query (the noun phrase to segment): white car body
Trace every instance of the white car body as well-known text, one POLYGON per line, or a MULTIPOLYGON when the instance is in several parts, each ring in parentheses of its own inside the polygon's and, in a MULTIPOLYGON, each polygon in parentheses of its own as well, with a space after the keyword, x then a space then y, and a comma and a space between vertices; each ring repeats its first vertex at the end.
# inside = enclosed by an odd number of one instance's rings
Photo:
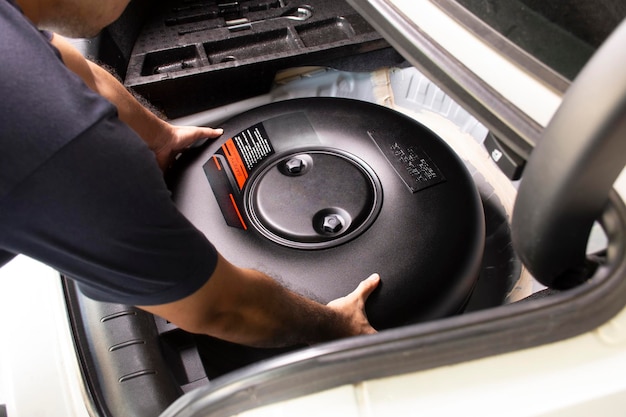
MULTIPOLYGON (((557 341, 467 360, 400 374, 366 379, 288 398, 265 396, 254 386, 243 386, 250 403, 242 409, 215 415, 239 415, 249 417, 298 415, 303 416, 402 416, 409 415, 450 416, 457 415, 535 417, 562 416, 623 416, 626 404, 626 307, 609 320, 582 334, 557 341)), ((19 256, 0 270, 0 313, 3 318, 0 348, 0 403, 5 405, 9 417, 69 417, 96 416, 87 395, 75 350, 59 275, 56 271, 24 256, 19 256)), ((413 24, 400 29, 410 31, 417 27, 451 54, 473 74, 495 88, 504 99, 542 127, 547 126, 563 100, 562 94, 500 54, 498 50, 469 31, 429 0, 388 0, 389 9, 380 9, 380 14, 397 13, 413 24)), ((194 401, 203 398, 197 393, 190 397, 183 396, 165 415, 195 415, 194 401)), ((427 111, 414 116, 436 132, 451 128, 449 123, 427 111)), ((626 175, 624 171, 614 186, 626 201, 626 175)), ((371 2, 353 0, 356 9, 371 2)), ((219 390, 206 393, 217 399, 221 394, 219 390)), ((488 312, 471 313, 487 317, 488 312)), ((236 390, 230 384, 221 389, 236 390)), ((490 159, 484 150, 484 163, 490 159)), ((536 290, 539 284, 529 283, 536 290)))

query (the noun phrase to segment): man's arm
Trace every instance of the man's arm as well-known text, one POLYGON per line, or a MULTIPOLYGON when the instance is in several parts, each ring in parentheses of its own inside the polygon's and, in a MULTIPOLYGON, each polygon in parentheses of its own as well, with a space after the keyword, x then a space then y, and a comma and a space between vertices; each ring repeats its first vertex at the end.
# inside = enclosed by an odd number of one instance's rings
POLYGON ((177 154, 198 140, 204 138, 216 138, 222 134, 222 130, 202 127, 187 127, 174 126, 159 118, 137 101, 118 80, 98 65, 85 59, 79 51, 59 35, 54 34, 51 42, 60 52, 66 66, 80 77, 91 89, 110 101, 117 107, 119 118, 133 129, 149 146, 155 153, 159 166, 163 169, 167 168, 177 154))
POLYGON ((300 344, 313 344, 344 337, 376 333, 367 320, 364 307, 367 297, 374 291, 380 280, 376 273, 360 283, 357 289, 345 297, 333 301, 326 305, 320 304, 287 290, 271 278, 258 271, 238 268, 219 255, 216 269, 204 286, 190 296, 168 304, 138 307, 162 317, 190 332, 206 334, 236 343, 260 347, 276 347, 300 344))

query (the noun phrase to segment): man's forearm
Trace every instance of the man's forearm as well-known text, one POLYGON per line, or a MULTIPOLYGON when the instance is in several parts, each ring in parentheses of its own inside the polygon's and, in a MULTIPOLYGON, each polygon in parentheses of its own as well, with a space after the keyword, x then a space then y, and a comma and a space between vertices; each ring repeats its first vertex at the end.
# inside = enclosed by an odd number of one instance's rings
POLYGON ((142 105, 117 79, 104 69, 96 64, 84 58, 77 49, 60 36, 55 34, 52 39, 52 43, 60 52, 64 62, 69 69, 80 77, 91 89, 107 99, 116 106, 119 118, 127 124, 140 136, 149 143, 156 137, 163 135, 163 130, 168 128, 167 123, 159 118, 142 105))
POLYGON ((315 302, 290 291, 263 273, 254 270, 237 268, 220 256, 215 271, 206 284, 192 295, 172 303, 155 306, 144 306, 140 308, 165 318, 190 332, 206 334, 236 343, 261 347, 277 347, 298 344, 313 344, 343 337, 374 333, 365 314, 365 302, 380 280, 376 274, 362 282, 355 291, 326 305, 315 302))
POLYGON ((94 75, 95 84, 94 90, 114 104, 117 108, 119 118, 128 125, 151 146, 151 141, 160 136, 169 128, 168 124, 146 108, 114 77, 107 71, 98 65, 90 61, 86 61, 91 71, 94 75))
MULTIPOLYGON (((248 275, 245 286, 241 287, 237 294, 233 294, 231 298, 239 300, 229 306, 225 306, 222 314, 211 314, 204 323, 206 327, 199 332, 212 334, 224 339, 259 347, 276 347, 300 344, 311 344, 354 335, 343 316, 337 311, 327 306, 306 298, 285 288, 271 278, 260 272, 253 270, 245 270, 244 273, 248 275)), ((224 293, 223 289, 219 292, 224 293)))

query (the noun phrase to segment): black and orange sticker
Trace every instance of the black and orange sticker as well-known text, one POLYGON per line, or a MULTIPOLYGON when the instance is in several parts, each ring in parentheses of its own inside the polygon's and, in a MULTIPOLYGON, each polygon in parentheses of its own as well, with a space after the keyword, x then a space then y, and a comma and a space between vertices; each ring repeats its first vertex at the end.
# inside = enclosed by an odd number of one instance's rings
POLYGON ((260 123, 242 131, 227 140, 215 154, 204 165, 204 170, 225 219, 228 225, 246 230, 245 214, 241 211, 243 190, 254 170, 262 161, 273 154, 274 150, 262 123, 260 123))
POLYGON ((220 171, 222 170, 222 168, 218 158, 215 156, 212 157, 212 158, 215 164, 217 169, 220 171))
POLYGON ((229 167, 239 189, 242 190, 249 177, 251 171, 261 162, 266 158, 274 153, 273 149, 266 132, 262 124, 258 124, 239 133, 226 141, 219 152, 226 158, 229 167))
POLYGON ((222 146, 222 150, 227 160, 228 164, 240 190, 242 189, 249 175, 240 153, 238 151, 233 140, 234 139, 230 139, 222 146))
POLYGON ((243 229, 247 231, 247 226, 244 220, 238 205, 234 198, 233 194, 229 194, 230 199, 237 216, 243 229))

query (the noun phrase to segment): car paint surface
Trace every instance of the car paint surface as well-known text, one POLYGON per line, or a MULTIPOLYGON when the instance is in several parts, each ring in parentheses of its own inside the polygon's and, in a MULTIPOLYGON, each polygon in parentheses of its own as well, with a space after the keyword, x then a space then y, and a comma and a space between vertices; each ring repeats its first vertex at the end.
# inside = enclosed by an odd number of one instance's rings
MULTIPOLYGON (((327 391, 275 404, 240 414, 247 417, 292 415, 367 416, 420 415, 437 416, 464 415, 497 416, 503 415, 537 417, 560 416, 622 416, 626 403, 626 308, 610 321, 586 334, 548 345, 421 372, 343 386, 327 391)), ((87 399, 74 349, 58 272, 27 257, 19 256, 0 270, 0 315, 3 319, 0 342, 0 404, 6 404, 8 416, 89 416, 92 406, 87 399)), ((502 96, 542 126, 546 126, 561 102, 561 95, 499 55, 497 50, 485 44, 428 1, 389 0, 403 10, 411 20, 485 81, 498 89, 502 96)), ((626 173, 622 172, 615 187, 626 200, 626 173)))

